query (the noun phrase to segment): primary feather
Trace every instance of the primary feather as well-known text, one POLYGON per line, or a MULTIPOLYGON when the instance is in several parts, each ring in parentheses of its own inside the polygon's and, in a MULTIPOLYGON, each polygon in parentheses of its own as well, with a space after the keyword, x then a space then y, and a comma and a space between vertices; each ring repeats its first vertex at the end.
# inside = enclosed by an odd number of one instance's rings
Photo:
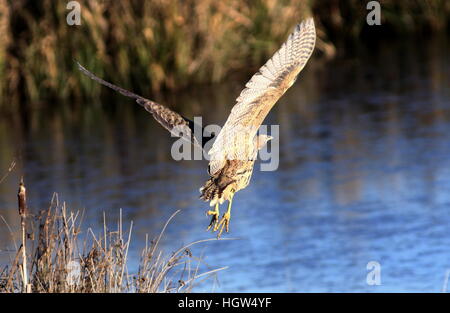
POLYGON ((155 120, 158 121, 161 125, 175 136, 183 138, 197 146, 202 147, 194 136, 194 122, 182 116, 176 112, 171 110, 165 106, 145 98, 123 88, 106 81, 96 76, 96 75, 89 71, 77 62, 78 67, 81 72, 93 80, 118 92, 125 96, 135 99, 138 104, 145 108, 145 110, 152 114, 155 120))

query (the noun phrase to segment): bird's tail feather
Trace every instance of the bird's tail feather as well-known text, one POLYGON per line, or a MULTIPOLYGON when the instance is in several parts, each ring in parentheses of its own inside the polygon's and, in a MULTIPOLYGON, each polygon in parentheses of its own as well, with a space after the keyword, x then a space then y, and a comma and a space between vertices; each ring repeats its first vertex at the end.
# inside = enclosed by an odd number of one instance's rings
POLYGON ((220 187, 216 184, 214 179, 209 179, 205 184, 204 186, 200 188, 201 195, 200 198, 201 199, 205 201, 210 201, 210 206, 214 206, 221 198, 222 194, 222 191, 220 187))

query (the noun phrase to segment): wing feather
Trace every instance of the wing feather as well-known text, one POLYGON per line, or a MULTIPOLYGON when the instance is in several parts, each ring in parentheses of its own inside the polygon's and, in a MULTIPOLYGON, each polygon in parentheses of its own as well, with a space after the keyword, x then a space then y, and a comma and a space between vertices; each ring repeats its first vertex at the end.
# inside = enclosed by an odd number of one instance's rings
MULTIPOLYGON (((152 114, 155 120, 160 123, 163 127, 175 136, 183 138, 201 148, 202 147, 194 136, 194 122, 169 109, 165 106, 152 101, 106 81, 96 76, 96 75, 89 71, 80 64, 76 62, 80 71, 91 79, 116 91, 128 97, 135 99, 138 104, 145 108, 145 110, 152 114)), ((204 141, 202 141, 203 145, 204 141)))
POLYGON ((220 170, 224 165, 226 160, 243 160, 248 159, 254 155, 253 140, 260 126, 272 107, 285 92, 295 81, 297 76, 306 64, 314 49, 316 34, 313 18, 309 18, 296 26, 294 30, 280 48, 260 69, 247 83, 238 98, 225 124, 208 154, 210 155, 209 171, 211 175, 220 170))

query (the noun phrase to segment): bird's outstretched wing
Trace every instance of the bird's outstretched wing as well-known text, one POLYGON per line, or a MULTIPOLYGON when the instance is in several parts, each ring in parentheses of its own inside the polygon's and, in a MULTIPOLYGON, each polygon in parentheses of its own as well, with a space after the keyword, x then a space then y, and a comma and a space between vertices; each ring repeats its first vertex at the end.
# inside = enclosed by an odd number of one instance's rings
MULTIPOLYGON (((112 89, 120 93, 125 96, 135 99, 138 104, 139 104, 152 114, 156 121, 158 121, 161 125, 175 136, 183 138, 202 148, 198 141, 194 135, 194 128, 195 126, 194 122, 186 118, 164 106, 129 91, 106 81, 98 77, 89 71, 80 64, 76 62, 80 71, 87 76, 95 81, 112 89)), ((199 126, 201 131, 203 129, 199 126)), ((203 139, 202 142, 204 146, 203 139)))
POLYGON ((298 25, 278 51, 269 59, 249 81, 239 96, 225 124, 209 152, 210 157, 209 172, 212 175, 222 168, 227 160, 244 160, 249 158, 253 148, 253 141, 258 129, 271 109, 278 100, 295 81, 297 76, 306 64, 314 49, 316 34, 313 18, 309 18, 298 25))

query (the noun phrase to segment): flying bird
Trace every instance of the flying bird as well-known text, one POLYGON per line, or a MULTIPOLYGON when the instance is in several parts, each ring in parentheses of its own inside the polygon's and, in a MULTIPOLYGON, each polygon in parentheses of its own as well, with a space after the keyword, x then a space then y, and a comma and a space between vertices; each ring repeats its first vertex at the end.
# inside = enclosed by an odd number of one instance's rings
MULTIPOLYGON (((208 170, 210 177, 200 190, 202 200, 209 202, 214 209, 207 211, 207 215, 211 216, 211 220, 207 230, 217 231, 217 237, 220 237, 224 229, 228 232, 233 197, 236 192, 247 187, 251 178, 254 164, 258 152, 272 137, 256 133, 273 106, 279 99, 294 83, 300 71, 304 68, 314 49, 316 36, 313 18, 309 18, 298 24, 281 47, 259 70, 247 83, 237 99, 236 103, 208 153, 210 159, 208 170), (219 207, 224 201, 228 201, 228 206, 226 211, 220 219, 219 207)), ((128 97, 132 98, 149 112, 165 128, 173 134, 188 140, 195 145, 205 149, 205 143, 211 139, 211 135, 202 132, 202 138, 195 138, 194 133, 195 123, 164 106, 108 82, 98 77, 77 63, 81 72, 96 81, 128 97)))

